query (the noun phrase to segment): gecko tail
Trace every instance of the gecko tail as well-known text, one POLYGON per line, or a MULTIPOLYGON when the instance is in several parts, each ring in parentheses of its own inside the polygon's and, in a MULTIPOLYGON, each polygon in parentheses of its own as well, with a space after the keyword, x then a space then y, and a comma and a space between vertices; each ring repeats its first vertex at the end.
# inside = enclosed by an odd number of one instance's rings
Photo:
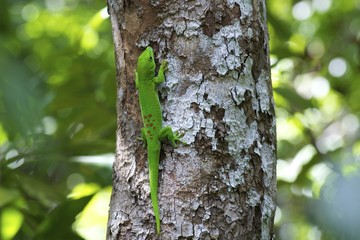
POLYGON ((155 192, 151 192, 151 199, 154 213, 156 225, 156 230, 157 234, 160 234, 160 216, 158 202, 157 195, 157 191, 153 191, 155 192), (153 193, 155 194, 152 194, 153 193))
POLYGON ((158 201, 158 174, 159 156, 160 154, 156 152, 148 152, 149 170, 150 184, 151 200, 153 208, 153 210, 155 218, 156 226, 156 230, 157 234, 160 234, 160 215, 158 201))

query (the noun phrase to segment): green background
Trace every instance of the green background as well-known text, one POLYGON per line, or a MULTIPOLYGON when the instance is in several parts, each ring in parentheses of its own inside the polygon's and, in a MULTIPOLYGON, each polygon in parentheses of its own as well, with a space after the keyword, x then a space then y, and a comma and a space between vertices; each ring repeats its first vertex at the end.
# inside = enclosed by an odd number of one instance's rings
MULTIPOLYGON (((81 0, 50 0, 40 1, 0 0, 0 239, 89 239, 104 239, 111 191, 111 166, 114 159, 116 123, 116 89, 113 47, 110 22, 107 14, 105 1, 81 0)), ((276 106, 278 143, 278 204, 275 222, 277 239, 287 240, 298 239, 310 240, 355 239, 360 235, 360 143, 359 139, 360 89, 360 0, 337 1, 333 0, 291 1, 267 0, 271 52, 272 76, 276 106)))

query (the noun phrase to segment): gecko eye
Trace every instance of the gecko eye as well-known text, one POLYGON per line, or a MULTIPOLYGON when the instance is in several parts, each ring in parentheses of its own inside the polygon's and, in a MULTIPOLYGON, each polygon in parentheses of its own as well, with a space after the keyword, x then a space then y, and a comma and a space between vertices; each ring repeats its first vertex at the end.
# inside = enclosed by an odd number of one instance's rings
POLYGON ((150 60, 153 60, 152 56, 150 56, 150 60))

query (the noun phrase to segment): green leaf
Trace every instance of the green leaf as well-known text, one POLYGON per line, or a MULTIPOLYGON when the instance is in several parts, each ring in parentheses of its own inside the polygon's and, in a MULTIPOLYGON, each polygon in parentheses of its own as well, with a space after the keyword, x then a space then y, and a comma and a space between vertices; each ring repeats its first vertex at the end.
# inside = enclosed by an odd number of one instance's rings
POLYGON ((21 196, 18 190, 14 189, 9 189, 1 187, 0 188, 0 207, 2 207, 9 203, 13 202, 14 201, 21 196))
POLYGON ((293 110, 294 111, 302 111, 308 108, 314 107, 310 100, 305 99, 297 94, 295 90, 292 88, 285 86, 280 86, 282 87, 278 87, 274 88, 274 91, 278 94, 282 96, 284 98, 289 102, 289 108, 293 110))
POLYGON ((68 239, 75 240, 79 240, 84 239, 79 236, 73 231, 72 226, 75 221, 76 217, 84 208, 88 203, 91 200, 92 196, 88 196, 83 198, 74 200, 75 199, 68 199, 62 203, 49 213, 40 225, 35 234, 34 239, 39 240, 63 240, 68 239))

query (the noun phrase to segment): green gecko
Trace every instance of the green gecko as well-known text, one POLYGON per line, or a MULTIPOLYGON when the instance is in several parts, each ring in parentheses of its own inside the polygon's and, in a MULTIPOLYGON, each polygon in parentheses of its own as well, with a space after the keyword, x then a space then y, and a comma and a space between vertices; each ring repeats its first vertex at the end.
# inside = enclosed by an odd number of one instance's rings
POLYGON ((155 217, 157 234, 160 234, 160 218, 158 202, 158 175, 159 161, 161 145, 161 141, 165 139, 169 140, 173 147, 177 147, 177 142, 181 142, 182 135, 173 132, 172 127, 162 127, 162 114, 158 94, 156 89, 156 85, 164 82, 165 78, 164 74, 167 69, 167 61, 162 61, 159 69, 158 76, 155 76, 155 68, 156 68, 153 50, 151 47, 147 47, 138 58, 137 62, 137 66, 135 74, 136 78, 135 77, 136 88, 138 89, 139 101, 141 109, 141 113, 144 126, 141 130, 141 139, 147 147, 149 170, 150 190, 152 205, 155 217))

